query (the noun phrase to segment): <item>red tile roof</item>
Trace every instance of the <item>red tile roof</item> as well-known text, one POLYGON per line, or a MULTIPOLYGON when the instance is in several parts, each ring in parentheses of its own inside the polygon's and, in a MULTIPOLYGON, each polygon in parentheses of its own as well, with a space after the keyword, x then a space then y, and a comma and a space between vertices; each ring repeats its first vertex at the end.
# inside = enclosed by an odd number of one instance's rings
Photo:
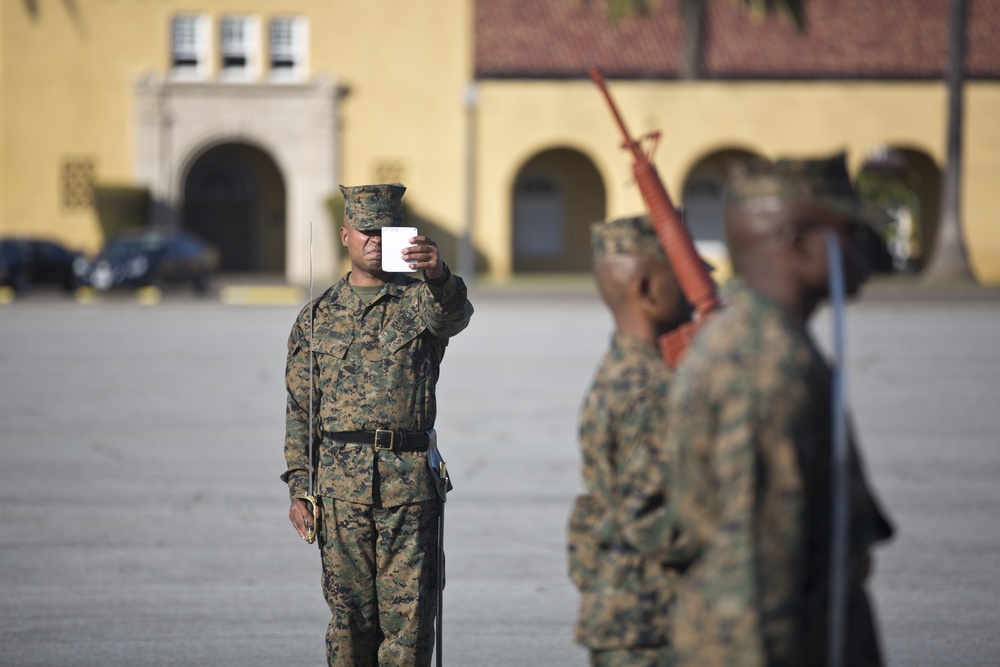
MULTIPOLYGON (((757 22, 729 0, 709 0, 702 65, 704 79, 903 79, 940 78, 947 67, 949 0, 806 0, 807 32, 799 33, 790 23, 777 17, 757 22)), ((615 27, 607 18, 604 0, 475 0, 475 56, 477 77, 583 77, 590 66, 599 64, 610 77, 677 78, 682 40, 677 0, 654 1, 650 16, 630 16, 615 27)), ((971 78, 1000 79, 1000 0, 967 0, 966 74, 971 78)))

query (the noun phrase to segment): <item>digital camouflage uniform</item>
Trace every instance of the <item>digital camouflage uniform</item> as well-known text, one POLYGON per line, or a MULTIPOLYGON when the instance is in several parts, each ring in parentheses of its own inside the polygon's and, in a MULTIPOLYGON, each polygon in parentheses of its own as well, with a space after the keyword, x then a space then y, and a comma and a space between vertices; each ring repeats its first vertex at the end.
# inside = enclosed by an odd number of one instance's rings
MULTIPOLYGON (((326 641, 330 665, 429 665, 433 648, 436 578, 438 495, 423 452, 377 451, 372 445, 334 439, 330 434, 381 429, 412 432, 426 431, 434 427, 436 413, 435 388, 448 339, 468 326, 472 311, 463 281, 446 269, 440 280, 424 282, 396 273, 367 304, 354 292, 346 276, 301 311, 289 336, 286 377, 287 397, 285 454, 290 497, 299 497, 308 491, 309 366, 310 316, 312 312, 315 436, 318 468, 315 491, 323 510, 318 537, 322 553, 324 592, 332 613, 326 641)), ((371 192, 371 186, 345 189, 348 217, 359 230, 400 223, 398 200, 403 186, 380 186, 396 190, 371 192)))
MULTIPOLYGON (((670 474, 675 525, 692 546, 690 565, 678 587, 674 619, 674 638, 679 665, 740 667, 791 666, 818 667, 825 663, 831 541, 832 372, 803 326, 774 302, 738 283, 733 289, 729 305, 706 324, 675 375, 671 396, 667 449, 677 457, 670 474)), ((856 447, 850 437, 849 543, 846 598, 845 665, 864 667, 881 665, 876 626, 864 587, 871 545, 890 537, 892 530, 868 488, 856 447)), ((780 181, 762 184, 756 179, 741 191, 794 198, 780 181)), ((825 179, 842 166, 811 162, 804 165, 825 179)), ((786 175, 791 185, 809 189, 809 180, 786 175)))
MULTIPOLYGON (((642 510, 635 503, 648 504, 648 499, 637 494, 648 486, 647 477, 661 467, 659 442, 665 432, 666 398, 671 374, 655 345, 616 331, 588 392, 580 414, 579 428, 584 494, 576 499, 569 521, 568 559, 570 576, 582 595, 574 639, 591 650, 591 665, 613 667, 654 667, 670 664, 667 618, 676 573, 656 559, 640 556, 623 538, 623 528, 642 510)), ((663 256, 648 221, 635 218, 596 224, 592 232, 595 256, 649 252, 663 256)))

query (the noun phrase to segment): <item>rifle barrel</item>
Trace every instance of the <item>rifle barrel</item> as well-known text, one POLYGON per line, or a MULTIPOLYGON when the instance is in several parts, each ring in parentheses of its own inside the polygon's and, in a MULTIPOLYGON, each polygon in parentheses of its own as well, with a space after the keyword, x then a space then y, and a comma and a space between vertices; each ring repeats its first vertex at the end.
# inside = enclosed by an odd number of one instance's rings
POLYGON ((590 76, 602 93, 623 136, 625 140, 625 147, 633 153, 633 157, 638 161, 645 157, 640 148, 638 142, 632 140, 624 121, 611 97, 604 80, 603 74, 599 67, 594 67, 589 70, 590 76))

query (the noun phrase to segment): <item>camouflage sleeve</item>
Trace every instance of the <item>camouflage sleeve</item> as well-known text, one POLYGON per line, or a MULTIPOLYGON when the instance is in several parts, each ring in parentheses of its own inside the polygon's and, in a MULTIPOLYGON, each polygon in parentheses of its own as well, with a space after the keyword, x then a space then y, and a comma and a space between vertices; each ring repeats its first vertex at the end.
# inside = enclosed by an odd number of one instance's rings
POLYGON ((591 499, 589 507, 595 517, 590 526, 593 539, 599 544, 606 545, 621 542, 615 514, 618 504, 620 484, 618 478, 618 466, 615 461, 618 452, 627 451, 634 445, 635 439, 629 435, 638 425, 622 418, 624 410, 616 403, 620 401, 636 409, 625 415, 633 422, 641 422, 646 412, 638 405, 622 399, 628 395, 626 390, 615 396, 606 385, 599 384, 588 393, 580 414, 579 436, 581 451, 581 469, 584 486, 591 499))
POLYGON ((569 576, 579 591, 585 591, 591 587, 598 572, 601 557, 605 548, 598 534, 602 529, 599 524, 606 519, 606 510, 593 494, 581 494, 576 497, 568 520, 567 560, 569 576))
POLYGON ((281 475, 281 479, 288 483, 290 499, 308 493, 309 392, 309 367, 308 336, 302 324, 305 316, 300 314, 289 336, 285 378, 286 388, 286 428, 284 448, 287 470, 281 475))
POLYGON ((711 378, 692 369, 679 384, 669 407, 674 416, 667 446, 676 454, 676 464, 669 472, 675 526, 689 541, 689 556, 697 555, 698 567, 687 588, 675 634, 679 650, 694 651, 702 664, 758 665, 763 663, 763 640, 756 605, 758 595, 753 534, 755 469, 754 398, 738 377, 711 378))
POLYGON ((687 435, 680 446, 689 448, 682 469, 685 481, 679 488, 683 490, 678 499, 681 529, 690 535, 695 544, 703 545, 711 541, 713 550, 724 555, 728 562, 720 563, 723 578, 733 590, 742 590, 753 585, 743 579, 750 575, 754 543, 753 539, 756 478, 756 463, 754 397, 737 385, 726 388, 725 396, 717 401, 718 421, 714 430, 686 431, 687 435), (714 442, 707 436, 714 433, 714 442))
POLYGON ((467 327, 474 310, 468 299, 466 286, 461 278, 452 273, 446 264, 444 275, 437 280, 426 280, 424 284, 426 292, 421 302, 421 314, 429 331, 437 337, 447 339, 459 333, 467 327))
POLYGON ((694 554, 689 535, 679 531, 673 506, 674 496, 671 486, 671 469, 677 465, 677 454, 669 449, 675 445, 668 437, 671 427, 668 391, 662 391, 659 396, 648 431, 644 435, 644 444, 626 464, 621 476, 629 481, 618 518, 625 541, 642 554, 661 563, 676 564, 689 562, 694 554))
POLYGON ((673 541, 674 532, 668 512, 667 483, 665 466, 667 462, 663 445, 666 433, 666 413, 665 396, 661 396, 659 404, 651 410, 649 427, 640 434, 640 442, 634 447, 632 455, 623 461, 619 474, 622 495, 616 518, 625 542, 643 554, 659 561, 665 561, 673 541))
POLYGON ((643 555, 658 562, 669 563, 690 558, 683 551, 678 554, 679 534, 674 525, 674 520, 669 502, 670 497, 664 462, 651 447, 642 449, 628 463, 628 469, 623 474, 637 480, 629 494, 624 497, 618 519, 624 541, 643 555))

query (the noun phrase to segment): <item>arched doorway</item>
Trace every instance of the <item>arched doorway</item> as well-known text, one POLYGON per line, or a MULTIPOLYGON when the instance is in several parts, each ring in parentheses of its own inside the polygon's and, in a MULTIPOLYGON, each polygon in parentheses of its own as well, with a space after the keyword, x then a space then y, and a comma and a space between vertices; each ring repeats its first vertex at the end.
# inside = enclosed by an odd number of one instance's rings
POLYGON ((606 212, 606 196, 603 182, 592 160, 578 151, 560 148, 548 150, 536 155, 521 168, 515 181, 512 212, 513 271, 518 272, 554 272, 587 271, 591 265, 589 224, 604 219, 606 212))
POLYGON ((936 233, 940 211, 941 185, 941 171, 932 158, 922 151, 903 147, 879 146, 870 152, 856 180, 860 196, 868 203, 886 212, 891 220, 881 232, 895 271, 916 272, 922 269, 931 252, 936 233))
POLYGON ((286 198, 284 181, 272 158, 260 149, 246 144, 222 144, 207 150, 193 162, 184 180, 184 200, 182 212, 182 226, 217 247, 220 257, 220 267, 223 271, 244 272, 283 272, 285 267, 285 232, 286 198))
POLYGON ((721 282, 728 278, 730 273, 728 253, 725 243, 724 224, 724 189, 728 171, 734 163, 756 157, 756 153, 736 148, 716 150, 701 158, 691 169, 684 183, 681 200, 684 221, 700 253, 715 266, 714 278, 721 282))

